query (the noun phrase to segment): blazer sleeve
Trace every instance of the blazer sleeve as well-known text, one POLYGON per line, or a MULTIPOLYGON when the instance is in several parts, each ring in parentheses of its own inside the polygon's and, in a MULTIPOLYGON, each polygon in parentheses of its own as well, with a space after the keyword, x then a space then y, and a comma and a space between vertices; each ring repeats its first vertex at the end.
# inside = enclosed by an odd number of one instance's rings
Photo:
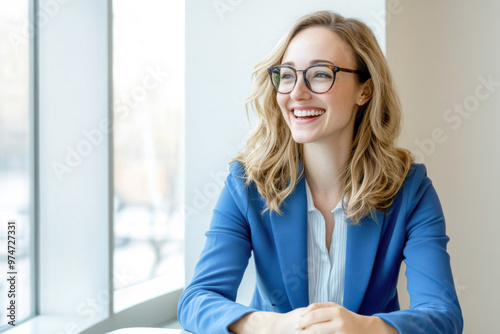
POLYGON ((426 175, 426 168, 422 165, 417 165, 410 187, 407 198, 406 241, 403 252, 403 258, 406 265, 407 287, 410 297, 410 309, 388 313, 374 314, 393 326, 401 333, 446 334, 463 333, 463 320, 461 310, 455 290, 447 246, 449 239, 446 234, 444 217, 440 202, 431 181, 426 175))
POLYGON ((183 328, 198 334, 209 333, 209 334, 230 333, 227 328, 231 324, 246 314, 257 310, 235 302, 237 291, 248 263, 252 248, 250 230, 245 216, 248 205, 248 193, 242 180, 231 172, 227 178, 213 213, 210 227, 206 234, 207 239, 199 260, 195 268, 194 276, 191 282, 185 289, 180 298, 178 306, 178 319, 183 328))

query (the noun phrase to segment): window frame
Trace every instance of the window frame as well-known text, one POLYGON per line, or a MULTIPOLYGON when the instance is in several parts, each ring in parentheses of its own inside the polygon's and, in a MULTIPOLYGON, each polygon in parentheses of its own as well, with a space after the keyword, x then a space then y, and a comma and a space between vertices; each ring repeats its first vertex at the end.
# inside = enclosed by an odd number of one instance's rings
POLYGON ((55 0, 51 2, 53 16, 48 15, 49 21, 44 25, 40 22, 40 10, 50 10, 47 4, 41 5, 38 0, 30 0, 30 22, 37 22, 30 40, 30 104, 31 126, 30 137, 32 162, 30 174, 33 178, 31 185, 30 211, 32 218, 31 246, 34 251, 32 266, 33 317, 7 330, 8 334, 51 332, 75 333, 75 326, 79 327, 78 333, 90 334, 96 331, 104 332, 127 326, 156 326, 176 318, 177 304, 182 288, 150 299, 118 312, 114 313, 113 256, 113 131, 103 131, 102 145, 97 145, 89 156, 60 182, 51 166, 54 161, 62 162, 61 158, 67 154, 65 146, 73 146, 81 140, 82 131, 91 129, 104 120, 111 124, 113 120, 112 25, 112 1, 89 0, 82 2, 72 2, 65 0, 55 0), (90 321, 82 322, 82 305, 86 305, 86 298, 103 301, 97 315, 90 321), (96 205, 77 202, 72 196, 95 196, 97 190, 103 190, 105 203, 95 200, 96 205), (99 249, 80 252, 71 243, 86 235, 94 235, 100 226, 101 230, 93 240, 85 240, 85 246, 99 249), (68 223, 71 208, 81 207, 81 215, 87 215, 86 223, 68 223), (94 91, 93 104, 83 99, 72 105, 66 95, 83 96, 94 91), (80 49, 66 58, 66 48, 71 46, 80 49), (70 32, 73 45, 65 46, 64 42, 70 32), (74 274, 68 275, 71 270, 84 273, 86 277, 79 277, 74 274), (94 40, 91 34, 104 30, 108 33, 99 35, 94 40), (78 77, 70 86, 67 79, 78 77), (59 128, 54 120, 58 120, 65 125, 59 128), (69 117, 62 112, 73 111, 69 117), (86 71, 77 71, 82 65, 86 71), (89 26, 78 27, 83 22, 89 26), (105 253, 108 259, 101 259, 105 253), (64 123, 64 118, 72 120, 64 123), (102 230, 105 221, 107 228, 102 230))
MULTIPOLYGON (((30 170, 31 181, 30 198, 31 236, 30 234, 31 259, 31 272, 33 275, 31 279, 31 295, 32 301, 31 318, 36 317, 39 303, 38 294, 39 289, 38 285, 39 279, 39 256, 38 247, 38 243, 39 237, 38 232, 39 226, 38 222, 39 212, 39 187, 38 140, 38 58, 38 46, 37 29, 36 26, 29 40, 30 57, 29 64, 30 68, 29 72, 30 82, 29 106, 30 110, 30 155, 31 159, 30 170)), ((35 22, 35 14, 38 10, 38 0, 29 0, 29 22, 35 22)))
MULTIPOLYGON (((38 238, 37 233, 37 193, 38 189, 37 156, 37 126, 36 73, 36 68, 37 64, 36 57, 36 35, 33 29, 33 33, 27 36, 28 40, 28 68, 28 96, 29 100, 28 105, 28 126, 29 130, 28 137, 28 165, 29 187, 28 212, 30 230, 29 237, 29 250, 30 264, 29 264, 31 276, 29 284, 30 288, 30 307, 28 319, 21 320, 16 317, 15 322, 17 327, 31 320, 37 313, 37 275, 38 271, 37 266, 37 242, 38 238)), ((27 22, 34 22, 37 0, 28 0, 27 22)), ((12 333, 11 326, 7 324, 0 325, 0 329, 5 330, 5 332, 12 333)))

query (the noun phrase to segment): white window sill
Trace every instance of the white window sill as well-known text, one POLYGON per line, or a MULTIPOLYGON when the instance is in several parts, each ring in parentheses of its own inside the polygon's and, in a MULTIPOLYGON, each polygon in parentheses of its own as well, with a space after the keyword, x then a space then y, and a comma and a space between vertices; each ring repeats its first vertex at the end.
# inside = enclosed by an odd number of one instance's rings
POLYGON ((89 328, 95 324, 91 323, 85 326, 80 326, 81 317, 75 316, 37 316, 4 332, 6 334, 29 334, 52 333, 79 333, 89 328))
POLYGON ((114 296, 114 312, 119 313, 134 306, 183 288, 184 284, 184 277, 179 275, 167 275, 156 278, 115 291, 114 296))
POLYGON ((165 322, 174 320, 176 316, 177 305, 182 289, 178 289, 149 300, 138 303, 108 317, 101 314, 91 322, 87 321, 83 321, 81 316, 52 316, 44 315, 35 317, 11 328, 4 332, 6 334, 33 334, 48 333, 67 334, 104 333, 109 332, 118 328, 129 327, 154 327, 165 322))

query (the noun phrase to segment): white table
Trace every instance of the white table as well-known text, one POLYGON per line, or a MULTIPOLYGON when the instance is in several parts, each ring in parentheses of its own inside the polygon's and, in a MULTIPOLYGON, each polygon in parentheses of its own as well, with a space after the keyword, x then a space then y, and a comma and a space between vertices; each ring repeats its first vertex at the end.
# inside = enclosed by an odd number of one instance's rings
POLYGON ((138 328, 126 328, 117 330, 110 332, 106 333, 109 334, 188 334, 192 333, 185 330, 177 329, 173 329, 151 328, 142 328, 136 327, 138 328))

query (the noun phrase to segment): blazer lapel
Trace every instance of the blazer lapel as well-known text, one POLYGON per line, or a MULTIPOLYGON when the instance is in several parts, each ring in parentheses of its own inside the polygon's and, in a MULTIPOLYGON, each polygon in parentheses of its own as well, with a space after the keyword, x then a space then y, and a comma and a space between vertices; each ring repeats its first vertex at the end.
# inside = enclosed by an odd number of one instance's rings
POLYGON ((346 265, 345 272, 344 297, 343 306, 356 313, 360 310, 371 276, 374 263, 376 256, 381 234, 384 217, 384 213, 376 210, 376 217, 377 221, 373 220, 370 215, 362 219, 358 225, 348 224, 347 233, 346 265))
POLYGON ((276 251, 287 296, 292 309, 308 306, 308 275, 307 252, 307 201, 305 185, 305 177, 301 177, 294 192, 286 198, 281 207, 283 212, 282 217, 273 211, 270 213, 270 219, 276 246, 276 251))

